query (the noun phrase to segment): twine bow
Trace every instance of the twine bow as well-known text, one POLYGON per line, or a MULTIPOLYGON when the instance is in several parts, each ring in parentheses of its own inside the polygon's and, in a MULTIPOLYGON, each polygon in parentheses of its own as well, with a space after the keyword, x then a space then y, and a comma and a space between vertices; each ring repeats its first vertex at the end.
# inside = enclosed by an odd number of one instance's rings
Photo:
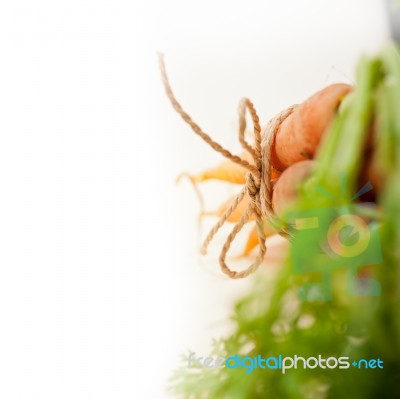
POLYGON ((250 200, 245 212, 228 236, 222 248, 219 259, 221 270, 232 279, 244 278, 256 271, 263 260, 267 250, 265 242, 264 221, 272 219, 273 213, 271 201, 272 188, 270 176, 271 166, 271 150, 276 133, 284 119, 292 113, 294 106, 284 111, 271 120, 265 130, 261 133, 259 118, 252 102, 247 98, 242 99, 239 104, 239 141, 243 149, 251 155, 252 161, 251 163, 232 153, 216 142, 200 128, 184 110, 173 94, 166 71, 163 54, 159 54, 159 63, 163 84, 167 95, 174 109, 196 134, 215 150, 231 161, 238 164, 247 170, 246 183, 229 207, 210 231, 203 243, 201 249, 201 254, 206 254, 208 246, 217 233, 247 194, 250 200), (259 246, 259 250, 256 260, 246 269, 239 272, 230 269, 226 262, 226 256, 233 241, 252 215, 255 216, 259 246), (250 113, 254 132, 254 145, 249 144, 245 138, 246 122, 246 111, 250 113))

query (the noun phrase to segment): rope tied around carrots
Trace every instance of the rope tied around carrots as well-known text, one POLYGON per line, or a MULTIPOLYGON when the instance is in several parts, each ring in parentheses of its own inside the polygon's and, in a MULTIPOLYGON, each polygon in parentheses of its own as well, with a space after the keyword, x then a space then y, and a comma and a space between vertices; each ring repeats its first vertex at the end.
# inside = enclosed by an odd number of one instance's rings
POLYGON ((219 261, 222 272, 233 279, 244 278, 255 272, 263 260, 267 250, 265 241, 264 220, 271 220, 274 214, 272 206, 271 159, 271 151, 275 138, 276 133, 283 122, 293 111, 294 106, 290 107, 273 118, 262 133, 257 113, 253 104, 248 98, 242 99, 239 104, 239 132, 238 136, 241 147, 251 155, 252 163, 233 154, 215 141, 197 125, 185 111, 177 100, 170 85, 165 66, 164 57, 160 53, 159 62, 163 84, 167 95, 174 109, 196 134, 202 138, 209 146, 229 160, 241 166, 247 170, 246 181, 245 185, 222 216, 210 231, 205 239, 201 248, 201 253, 206 254, 208 246, 217 233, 247 194, 250 200, 246 210, 227 238, 221 250, 219 261), (246 269, 239 272, 232 270, 226 263, 226 257, 232 243, 243 227, 254 214, 259 244, 259 250, 256 260, 246 269), (246 111, 250 114, 253 126, 254 136, 254 144, 250 144, 245 138, 246 122, 246 111))

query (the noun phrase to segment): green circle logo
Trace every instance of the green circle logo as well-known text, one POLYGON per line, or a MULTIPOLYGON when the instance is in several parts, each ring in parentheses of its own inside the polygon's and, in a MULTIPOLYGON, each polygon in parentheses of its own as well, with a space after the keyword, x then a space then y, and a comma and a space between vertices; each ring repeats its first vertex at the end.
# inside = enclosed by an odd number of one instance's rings
POLYGON ((366 222, 361 217, 354 215, 348 214, 346 215, 341 215, 334 220, 329 227, 327 234, 327 238, 328 244, 333 252, 342 257, 354 257, 359 255, 365 251, 370 241, 370 231, 366 222))

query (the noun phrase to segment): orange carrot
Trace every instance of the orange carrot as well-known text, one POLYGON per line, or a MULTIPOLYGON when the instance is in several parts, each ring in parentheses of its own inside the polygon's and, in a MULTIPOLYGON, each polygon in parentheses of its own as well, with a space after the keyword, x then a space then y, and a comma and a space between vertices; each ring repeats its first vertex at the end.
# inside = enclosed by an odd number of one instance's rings
POLYGON ((243 257, 249 256, 252 251, 255 247, 259 245, 259 241, 256 226, 255 228, 254 226, 249 235, 242 254, 243 257))
POLYGON ((329 126, 342 99, 351 91, 352 87, 346 84, 333 84, 316 93, 301 104, 295 107, 291 115, 286 118, 281 125, 276 135, 275 144, 272 150, 272 162, 274 167, 278 170, 282 171, 294 163, 313 158, 314 155, 322 136, 329 126))
MULTIPOLYGON (((256 227, 253 227, 253 228, 250 233, 246 242, 245 247, 242 254, 243 257, 249 256, 253 249, 259 245, 259 241, 256 227)), ((265 223, 264 224, 264 233, 266 238, 273 236, 276 232, 269 224, 265 223)))
POLYGON ((275 213, 279 216, 281 216, 288 205, 296 199, 298 195, 298 189, 300 185, 310 174, 315 166, 316 162, 311 160, 306 160, 294 164, 285 170, 275 184, 272 199, 272 205, 275 213))
MULTIPOLYGON (((209 180, 213 179, 235 184, 245 184, 246 178, 247 170, 241 166, 229 160, 227 160, 218 165, 203 172, 197 175, 190 176, 195 183, 200 183, 209 180)), ((247 161, 252 161, 250 156, 247 152, 241 153, 241 158, 247 161)))
MULTIPOLYGON (((244 214, 247 208, 249 203, 249 199, 248 195, 245 195, 242 201, 240 201, 238 205, 228 218, 227 221, 233 223, 239 222, 241 218, 244 214)), ((235 197, 231 198, 223 203, 216 211, 207 211, 202 213, 202 216, 214 216, 221 217, 231 205, 234 200, 235 197)), ((249 219, 249 221, 254 220, 254 214, 249 219)))

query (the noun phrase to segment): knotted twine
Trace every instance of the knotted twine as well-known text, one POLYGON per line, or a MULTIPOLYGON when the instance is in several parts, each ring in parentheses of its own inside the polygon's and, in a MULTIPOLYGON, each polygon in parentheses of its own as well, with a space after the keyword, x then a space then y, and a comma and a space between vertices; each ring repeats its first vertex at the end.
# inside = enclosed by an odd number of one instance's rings
POLYGON ((284 120, 292 113, 295 106, 291 106, 271 119, 265 129, 261 129, 258 115, 253 104, 248 98, 244 98, 240 101, 238 110, 239 118, 239 129, 238 136, 241 147, 251 155, 252 162, 247 161, 238 156, 233 154, 215 141, 194 122, 189 114, 185 112, 172 91, 167 74, 163 55, 159 53, 159 63, 163 84, 167 95, 174 109, 199 137, 216 151, 220 153, 226 158, 247 170, 245 185, 233 200, 229 207, 210 231, 203 243, 201 253, 206 254, 208 246, 216 234, 235 210, 246 194, 250 200, 246 210, 227 238, 221 250, 219 261, 221 269, 226 275, 233 279, 244 278, 255 272, 263 260, 267 250, 265 241, 264 222, 273 220, 271 171, 271 151, 273 147, 276 134, 284 120), (256 259, 248 268, 240 272, 232 270, 226 263, 226 256, 233 241, 252 215, 255 216, 259 246, 259 251, 256 259), (252 145, 245 139, 246 121, 246 111, 248 111, 252 120, 254 135, 254 144, 252 145))

